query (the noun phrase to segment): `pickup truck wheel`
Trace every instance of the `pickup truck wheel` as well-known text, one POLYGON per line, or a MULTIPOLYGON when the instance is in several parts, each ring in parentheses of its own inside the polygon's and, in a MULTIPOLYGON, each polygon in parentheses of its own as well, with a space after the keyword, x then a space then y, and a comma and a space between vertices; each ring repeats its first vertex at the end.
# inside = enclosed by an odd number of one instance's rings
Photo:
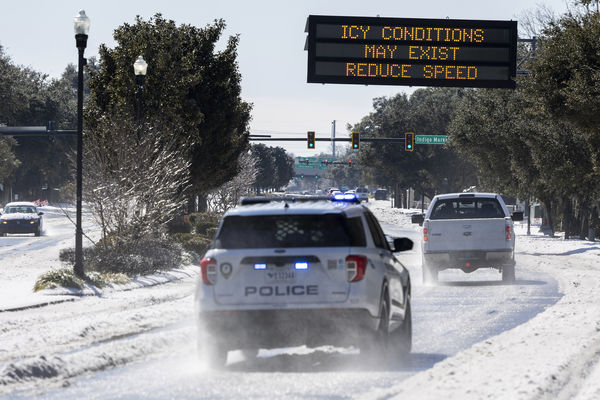
POLYGON ((412 317, 410 301, 407 301, 405 316, 401 326, 391 334, 391 339, 393 343, 395 351, 395 354, 403 358, 407 357, 410 353, 412 348, 412 317))
POLYGON ((423 259, 422 265, 423 283, 426 284, 434 284, 438 282, 438 271, 436 268, 429 265, 423 259))
POLYGON ((505 282, 515 282, 515 265, 513 264, 508 264, 503 266, 502 267, 502 281, 505 282))

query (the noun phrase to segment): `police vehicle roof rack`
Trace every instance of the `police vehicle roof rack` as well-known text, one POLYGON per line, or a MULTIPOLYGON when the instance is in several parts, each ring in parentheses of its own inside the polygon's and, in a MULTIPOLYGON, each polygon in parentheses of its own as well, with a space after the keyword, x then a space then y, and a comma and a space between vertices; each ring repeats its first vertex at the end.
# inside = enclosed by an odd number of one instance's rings
POLYGON ((351 203, 360 203, 360 200, 354 196, 341 197, 338 195, 334 196, 328 195, 300 196, 288 195, 283 196, 258 196, 242 197, 240 201, 240 205, 246 205, 261 204, 273 202, 287 202, 294 203, 298 202, 321 201, 341 201, 351 203))

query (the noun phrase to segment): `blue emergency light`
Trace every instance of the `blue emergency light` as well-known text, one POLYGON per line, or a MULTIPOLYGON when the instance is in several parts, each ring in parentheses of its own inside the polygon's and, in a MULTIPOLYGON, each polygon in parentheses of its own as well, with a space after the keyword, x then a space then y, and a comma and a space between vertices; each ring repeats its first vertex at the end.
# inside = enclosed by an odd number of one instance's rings
POLYGON ((309 265, 308 262, 296 262, 294 266, 296 270, 308 270, 309 265))
POLYGON ((337 201, 349 201, 351 202, 356 200, 356 195, 351 193, 339 193, 334 195, 334 200, 337 201))
POLYGON ((263 270, 267 269, 267 264, 265 263, 255 263, 254 265, 254 269, 257 270, 263 270))

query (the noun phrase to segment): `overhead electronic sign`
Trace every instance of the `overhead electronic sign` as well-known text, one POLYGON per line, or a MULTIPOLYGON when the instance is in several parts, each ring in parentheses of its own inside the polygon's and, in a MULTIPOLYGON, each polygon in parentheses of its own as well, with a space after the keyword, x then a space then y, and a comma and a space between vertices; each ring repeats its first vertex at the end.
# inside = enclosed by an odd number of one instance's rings
POLYGON ((517 21, 459 20, 332 16, 310 15, 307 22, 308 83, 332 83, 378 85, 392 85, 509 88, 515 88, 516 64, 517 21))

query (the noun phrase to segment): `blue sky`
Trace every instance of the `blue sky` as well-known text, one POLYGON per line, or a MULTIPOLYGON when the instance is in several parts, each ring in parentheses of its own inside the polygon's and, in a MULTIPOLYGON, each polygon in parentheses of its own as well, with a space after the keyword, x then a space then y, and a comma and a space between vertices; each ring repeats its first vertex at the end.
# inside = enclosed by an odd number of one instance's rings
MULTIPOLYGON (((303 137, 308 130, 317 131, 317 138, 330 136, 332 120, 336 120, 338 136, 346 133, 346 124, 354 124, 372 110, 372 98, 384 96, 392 96, 400 92, 410 93, 414 88, 399 86, 326 85, 306 83, 307 54, 303 49, 306 36, 304 29, 307 16, 311 14, 419 18, 518 20, 523 13, 542 4, 560 14, 568 8, 565 0, 536 1, 532 0, 475 0, 384 1, 370 0, 356 1, 322 0, 282 1, 269 0, 239 1, 208 1, 150 0, 135 2, 109 0, 97 1, 78 1, 64 0, 52 1, 32 0, 28 1, 0 0, 0 43, 16 64, 28 66, 57 78, 68 63, 76 63, 77 59, 72 20, 79 9, 84 9, 91 20, 91 26, 86 57, 95 56, 101 42, 114 47, 112 35, 115 28, 126 22, 133 22, 136 14, 148 19, 159 11, 168 19, 201 27, 218 18, 223 18, 227 24, 227 35, 240 34, 239 65, 242 75, 243 99, 254 104, 253 119, 250 126, 253 133, 278 135, 296 133, 303 137)), ((306 143, 282 142, 270 142, 298 155, 308 155, 330 150, 326 142, 317 142, 317 150, 306 150, 306 143)))

